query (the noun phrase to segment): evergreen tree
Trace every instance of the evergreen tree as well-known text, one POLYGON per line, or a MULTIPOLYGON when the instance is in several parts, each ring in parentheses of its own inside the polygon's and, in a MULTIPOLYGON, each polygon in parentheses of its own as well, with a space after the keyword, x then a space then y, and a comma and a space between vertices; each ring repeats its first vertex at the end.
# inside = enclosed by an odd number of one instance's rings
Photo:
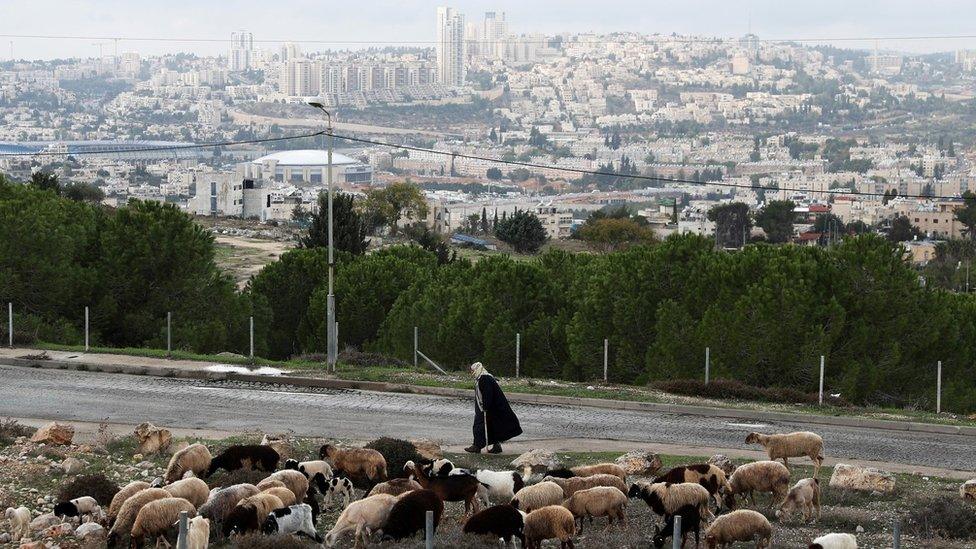
POLYGON ((548 237, 546 231, 540 219, 533 213, 525 211, 520 211, 499 223, 496 229, 496 237, 512 246, 517 253, 536 253, 548 237))
MULTIPOLYGON (((351 194, 339 192, 333 196, 333 211, 335 218, 333 226, 333 242, 335 249, 357 255, 364 254, 369 244, 366 238, 369 231, 369 226, 365 218, 355 209, 354 198, 351 194)), ((321 192, 318 198, 318 212, 310 215, 311 223, 307 233, 299 238, 299 247, 305 248, 328 247, 328 192, 321 192)))

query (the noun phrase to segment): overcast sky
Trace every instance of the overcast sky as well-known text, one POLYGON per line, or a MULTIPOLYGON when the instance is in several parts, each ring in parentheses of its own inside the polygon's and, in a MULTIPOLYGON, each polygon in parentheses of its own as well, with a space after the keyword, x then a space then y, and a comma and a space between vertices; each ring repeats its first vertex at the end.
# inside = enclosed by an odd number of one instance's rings
MULTIPOLYGON (((172 37, 229 39, 230 31, 245 29, 253 32, 255 39, 305 39, 426 41, 434 38, 435 6, 448 4, 462 11, 470 20, 481 21, 484 10, 506 11, 511 31, 529 33, 637 31, 647 33, 668 33, 740 36, 750 28, 762 38, 842 37, 976 34, 976 0, 685 0, 680 2, 651 0, 510 0, 441 2, 422 0, 93 0, 70 1, 34 0, 23 2, 0 0, 0 34, 172 37)), ((92 40, 48 40, 21 38, 0 38, 0 59, 9 59, 11 39, 15 58, 88 57, 99 53, 92 40)), ((191 51, 203 54, 225 53, 226 43, 176 43, 122 42, 118 50, 153 54, 177 51, 191 51)), ((878 48, 911 51, 946 51, 965 47, 976 48, 976 39, 880 42, 878 48)), ((838 45, 874 48, 876 43, 839 43, 838 45)), ((113 45, 106 45, 105 54, 113 52, 113 45)), ((308 45, 306 50, 323 48, 308 45)))

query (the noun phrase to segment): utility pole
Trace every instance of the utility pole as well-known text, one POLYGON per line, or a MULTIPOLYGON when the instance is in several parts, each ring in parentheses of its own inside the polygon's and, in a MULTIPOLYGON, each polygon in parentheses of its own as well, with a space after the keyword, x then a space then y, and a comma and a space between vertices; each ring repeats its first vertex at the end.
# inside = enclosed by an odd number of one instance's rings
POLYGON ((321 103, 309 101, 309 105, 320 110, 326 114, 328 123, 326 131, 327 139, 327 181, 328 203, 328 271, 327 320, 327 364, 330 370, 335 372, 337 359, 337 338, 335 322, 335 311, 334 288, 333 282, 334 274, 333 219, 333 151, 334 141, 332 115, 321 103))

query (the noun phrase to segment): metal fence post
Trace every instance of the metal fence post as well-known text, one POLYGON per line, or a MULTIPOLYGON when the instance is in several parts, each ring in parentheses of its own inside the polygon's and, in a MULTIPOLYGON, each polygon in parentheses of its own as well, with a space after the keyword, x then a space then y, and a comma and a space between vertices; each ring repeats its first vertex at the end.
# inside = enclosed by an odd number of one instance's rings
POLYGON ((89 306, 85 306, 85 337, 84 341, 85 345, 85 352, 89 351, 90 346, 89 345, 90 340, 89 335, 89 306))
POLYGON ((171 312, 167 312, 167 356, 171 355, 171 312))
POLYGON ((706 386, 709 383, 710 377, 710 347, 706 347, 705 352, 705 380, 704 382, 706 386))
POLYGON ((518 378, 520 374, 520 333, 516 333, 516 345, 515 368, 515 377, 518 378))
POLYGON ((177 541, 177 549, 187 549, 188 542, 187 538, 188 530, 188 513, 185 511, 180 512, 178 525, 179 531, 177 541))
POLYGON ((426 511, 425 530, 425 545, 426 549, 433 549, 434 546, 433 542, 434 532, 434 518, 433 511, 430 510, 426 511))
POLYGON ((415 369, 418 365, 418 352, 419 348, 418 346, 419 338, 418 327, 414 326, 414 335, 413 340, 414 344, 413 363, 415 369))
POLYGON ((892 544, 893 549, 900 549, 900 529, 901 531, 900 519, 896 518, 893 525, 893 546, 892 544))
POLYGON ((825 358, 822 354, 820 357, 820 364, 819 387, 819 405, 823 405, 824 383, 825 358))
POLYGON ((254 357, 254 317, 250 315, 249 320, 249 355, 252 360, 254 357))
POLYGON ((333 324, 334 328, 333 332, 336 344, 336 359, 333 363, 332 371, 334 374, 337 370, 338 356, 338 333, 339 335, 338 328, 339 324, 340 323, 336 322, 333 324))
POLYGON ((603 364, 603 379, 605 383, 608 379, 608 340, 606 337, 604 341, 603 364))
POLYGON ((681 521, 681 515, 673 515, 674 523, 673 521, 672 544, 672 549, 681 549, 682 546, 681 541, 682 537, 681 534, 682 530, 681 521))
POLYGON ((941 413, 941 396, 942 374, 942 363, 940 359, 937 364, 937 390, 936 411, 937 415, 941 413))
POLYGON ((12 349, 14 340, 13 333, 13 311, 12 302, 8 302, 8 344, 12 349))

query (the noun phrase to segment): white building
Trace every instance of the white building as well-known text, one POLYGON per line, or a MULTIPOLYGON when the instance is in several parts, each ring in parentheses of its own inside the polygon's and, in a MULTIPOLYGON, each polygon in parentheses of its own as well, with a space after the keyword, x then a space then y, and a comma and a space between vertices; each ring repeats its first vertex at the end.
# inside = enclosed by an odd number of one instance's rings
POLYGON ((253 34, 246 31, 233 32, 231 36, 231 48, 229 56, 229 67, 231 71, 236 72, 246 71, 252 69, 253 39, 253 34))
MULTIPOLYGON (((323 150, 292 150, 273 153, 241 165, 243 178, 247 179, 269 181, 299 185, 321 185, 327 181, 328 165, 327 152, 323 150)), ((341 154, 333 153, 333 180, 335 184, 372 184, 372 166, 341 154)))
POLYGON ((436 54, 438 77, 438 82, 448 86, 463 86, 465 78, 464 55, 464 38, 465 28, 464 15, 449 7, 438 7, 436 12, 437 16, 437 25, 436 54))
POLYGON ((486 12, 483 23, 482 38, 483 42, 481 50, 482 57, 490 59, 496 59, 502 57, 504 51, 505 41, 508 35, 508 26, 504 12, 486 12))
POLYGON ((295 58, 287 61, 281 67, 278 84, 281 94, 291 97, 298 96, 311 96, 319 93, 322 79, 317 71, 313 71, 313 62, 307 59, 295 58))

